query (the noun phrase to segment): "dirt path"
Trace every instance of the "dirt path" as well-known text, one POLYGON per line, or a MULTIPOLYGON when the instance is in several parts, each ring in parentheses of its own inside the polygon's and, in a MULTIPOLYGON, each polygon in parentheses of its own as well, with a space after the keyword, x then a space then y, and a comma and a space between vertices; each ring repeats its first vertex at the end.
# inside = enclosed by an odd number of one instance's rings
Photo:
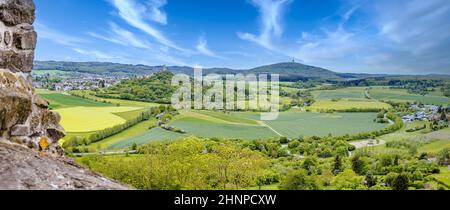
POLYGON ((259 125, 260 124, 262 126, 268 127, 270 129, 275 133, 281 137, 285 136, 281 134, 271 127, 262 121, 257 121, 259 125))

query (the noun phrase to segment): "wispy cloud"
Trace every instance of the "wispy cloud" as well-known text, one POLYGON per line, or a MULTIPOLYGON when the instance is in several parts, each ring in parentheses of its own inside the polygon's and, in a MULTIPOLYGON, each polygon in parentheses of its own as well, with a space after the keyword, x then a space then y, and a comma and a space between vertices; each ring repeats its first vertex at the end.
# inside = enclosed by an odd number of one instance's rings
POLYGON ((84 44, 88 42, 88 41, 81 38, 66 34, 59 31, 53 29, 39 22, 37 22, 34 24, 36 32, 40 35, 37 37, 49 40, 63 45, 70 46, 79 46, 80 44, 84 44))
POLYGON ((281 36, 283 32, 283 29, 281 21, 284 10, 291 1, 292 0, 251 0, 251 2, 254 6, 258 8, 261 17, 261 23, 260 34, 256 35, 248 33, 244 33, 238 32, 238 36, 242 39, 256 43, 270 50, 275 50, 272 41, 273 38, 281 36))
POLYGON ((424 1, 418 0, 408 1, 400 0, 393 4, 389 1, 379 1, 375 6, 376 17, 375 18, 380 30, 381 35, 385 36, 394 42, 405 50, 415 54, 419 54, 428 50, 432 51, 444 43, 448 44, 450 35, 450 1, 446 0, 430 0, 424 1))
POLYGON ((354 38, 355 34, 348 32, 343 28, 339 27, 336 31, 331 31, 323 30, 325 35, 312 35, 305 32, 303 33, 301 38, 298 42, 300 46, 297 52, 294 52, 300 59, 306 62, 314 62, 318 61, 331 60, 348 56, 354 53, 361 47, 361 43, 358 43, 354 38))
POLYGON ((74 48, 73 50, 78 53, 82 55, 91 56, 97 59, 108 60, 115 58, 115 56, 102 52, 95 50, 85 50, 77 48, 74 48))
POLYGON ((160 31, 145 21, 149 19, 159 23, 166 23, 165 13, 163 13, 160 9, 165 3, 165 1, 150 1, 145 5, 139 3, 133 0, 111 0, 112 4, 118 11, 118 15, 129 24, 134 27, 141 30, 154 38, 159 43, 168 47, 182 51, 187 51, 180 47, 170 40, 160 31), (149 13, 154 15, 147 16, 148 11, 153 11, 149 13))
POLYGON ((380 0, 370 5, 371 17, 378 31, 377 38, 380 39, 377 46, 372 46, 381 54, 385 54, 389 56, 381 56, 382 59, 374 59, 370 56, 367 58, 370 63, 381 68, 388 69, 395 71, 423 73, 440 72, 448 73, 450 64, 450 51, 448 50, 450 47, 450 1, 446 0, 430 0, 426 1, 416 0, 409 1, 405 0, 399 0, 394 2, 387 0, 380 0))
POLYGON ((146 13, 150 19, 161 24, 167 25, 167 16, 165 12, 160 9, 167 4, 167 0, 150 0, 148 3, 148 8, 146 13))
POLYGON ((97 33, 92 32, 88 32, 89 35, 95 38, 101 39, 107 41, 124 46, 129 46, 138 48, 143 49, 148 49, 152 48, 152 46, 148 41, 141 39, 137 38, 134 34, 120 27, 111 21, 109 24, 110 27, 110 31, 107 36, 97 34, 97 33))
POLYGON ((202 36, 201 36, 198 41, 196 48, 201 54, 211 57, 223 59, 225 57, 223 57, 212 51, 208 48, 207 40, 202 36))

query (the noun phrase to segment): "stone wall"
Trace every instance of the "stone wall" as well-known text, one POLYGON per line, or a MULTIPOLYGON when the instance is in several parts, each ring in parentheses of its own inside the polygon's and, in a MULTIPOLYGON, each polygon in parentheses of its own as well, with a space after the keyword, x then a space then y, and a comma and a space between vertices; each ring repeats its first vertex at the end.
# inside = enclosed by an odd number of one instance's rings
POLYGON ((36 46, 37 36, 32 25, 35 19, 35 6, 32 0, 0 0, 0 141, 8 141, 24 145, 36 150, 55 155, 63 155, 63 149, 57 144, 58 140, 65 136, 65 130, 59 125, 60 119, 59 114, 48 110, 48 102, 38 95, 36 93, 31 84, 31 74, 34 56, 34 50, 36 46))

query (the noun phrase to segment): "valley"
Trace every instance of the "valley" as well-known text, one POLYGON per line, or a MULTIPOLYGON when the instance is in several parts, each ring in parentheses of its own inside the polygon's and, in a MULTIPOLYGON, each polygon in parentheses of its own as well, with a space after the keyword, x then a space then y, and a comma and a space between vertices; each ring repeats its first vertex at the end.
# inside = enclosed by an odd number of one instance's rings
MULTIPOLYGON (((438 86, 421 95, 412 93, 407 89, 384 85, 379 81, 372 85, 354 86, 355 81, 347 81, 334 78, 328 82, 310 78, 307 83, 281 81, 281 112, 275 121, 262 121, 258 110, 211 111, 203 110, 174 110, 166 102, 173 89, 168 86, 171 76, 168 72, 158 73, 149 76, 121 81, 115 86, 82 90, 54 91, 39 89, 39 93, 50 102, 50 107, 62 116, 61 122, 68 134, 60 143, 65 148, 68 156, 87 153, 97 154, 77 157, 77 162, 117 180, 134 180, 129 184, 142 189, 192 189, 198 187, 204 189, 289 189, 290 171, 296 167, 303 168, 297 173, 306 173, 312 188, 300 189, 336 189, 349 188, 353 189, 368 188, 391 189, 388 178, 395 175, 400 177, 401 173, 393 166, 383 166, 385 159, 420 165, 422 177, 416 181, 410 178, 409 189, 432 189, 449 188, 447 168, 441 166, 439 159, 450 146, 450 134, 448 128, 448 121, 438 120, 450 102, 438 86), (213 168, 196 178, 194 174, 178 187, 172 186, 172 182, 151 185, 147 182, 138 181, 148 175, 140 174, 131 166, 140 165, 147 161, 151 161, 152 168, 144 167, 144 171, 166 166, 176 171, 167 171, 154 174, 154 181, 169 177, 176 178, 177 161, 196 167, 203 163, 213 168), (248 154, 250 159, 234 159, 234 164, 244 161, 256 161, 254 166, 231 172, 238 176, 246 175, 248 180, 234 184, 229 180, 217 180, 218 186, 206 184, 202 177, 219 176, 220 171, 214 171, 215 163, 229 159, 225 151, 242 154, 248 154), (372 186, 360 185, 358 180, 366 180, 369 172, 374 174, 378 181, 372 186), (402 117, 419 113, 422 109, 426 118, 406 122, 402 117), (355 185, 340 186, 339 179, 352 179, 355 185), (117 170, 126 170, 130 178, 120 177, 117 170), (190 155, 181 160, 174 151, 190 155), (195 151, 207 152, 204 157, 197 157, 195 151), (369 166, 370 161, 382 164, 375 166, 369 166), (419 163, 421 158, 428 159, 428 163, 419 163), (209 163, 202 162, 201 158, 211 159, 209 163), (356 163, 363 164, 364 168, 356 168, 356 163), (313 164, 318 170, 310 168, 307 164, 313 164), (150 90, 150 94, 145 94, 144 89, 150 90), (137 154, 128 154, 129 150, 137 154), (424 106, 433 108, 420 108, 424 106)), ((371 84, 372 78, 360 80, 371 84)), ((45 70, 44 76, 52 70, 45 70)), ((411 171, 411 177, 417 172, 411 171)))

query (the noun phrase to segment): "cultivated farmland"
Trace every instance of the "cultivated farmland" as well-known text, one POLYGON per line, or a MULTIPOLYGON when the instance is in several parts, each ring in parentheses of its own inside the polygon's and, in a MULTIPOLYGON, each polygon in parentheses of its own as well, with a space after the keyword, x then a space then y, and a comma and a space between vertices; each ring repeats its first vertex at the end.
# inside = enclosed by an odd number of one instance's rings
POLYGON ((177 128, 185 130, 189 134, 205 137, 240 138, 245 139, 267 139, 282 136, 293 138, 300 136, 325 136, 329 134, 338 135, 351 134, 374 130, 380 130, 387 125, 372 122, 376 117, 376 113, 339 113, 331 114, 313 113, 291 112, 282 112, 277 120, 263 122, 259 121, 260 117, 259 113, 243 112, 233 112, 229 114, 218 112, 196 111, 194 112, 184 112, 173 121, 171 125, 177 128))
POLYGON ((142 108, 132 107, 73 107, 67 108, 54 110, 62 116, 61 125, 65 128, 67 132, 87 132, 96 131, 115 126, 126 122, 126 120, 121 117, 116 115, 115 113, 128 112, 137 110, 142 108))
POLYGON ((390 89, 387 87, 373 87, 369 92, 371 97, 375 99, 382 100, 401 101, 405 102, 405 101, 422 103, 426 104, 445 105, 450 104, 450 98, 443 96, 441 96, 434 94, 423 96, 415 94, 409 94, 406 90, 394 89, 390 89))
POLYGON ((315 97, 316 100, 329 100, 343 98, 364 98, 365 87, 357 87, 353 88, 345 88, 334 90, 324 90, 312 91, 312 93, 315 97))
POLYGON ((38 93, 44 98, 49 101, 50 108, 53 109, 59 109, 63 108, 80 106, 89 107, 105 107, 114 106, 112 105, 107 103, 97 102, 92 100, 80 98, 78 97, 51 91, 38 90, 38 93))
POLYGON ((324 100, 315 102, 312 106, 308 107, 307 110, 311 111, 316 112, 324 110, 333 110, 340 111, 338 110, 360 109, 388 109, 391 107, 389 104, 382 102, 373 100, 359 99, 342 99, 340 100, 334 101, 328 100, 324 100))
POLYGON ((107 147, 108 149, 112 150, 119 149, 128 148, 135 143, 138 145, 146 144, 151 142, 153 141, 157 141, 172 140, 177 139, 186 135, 179 134, 174 132, 168 131, 161 128, 155 128, 153 129, 148 131, 142 134, 126 139, 120 141, 112 144, 107 147))
MULTIPOLYGON (((376 113, 334 113, 332 114, 320 113, 288 112, 284 112, 279 115, 277 120, 263 122, 284 136, 291 138, 296 138, 300 136, 325 136, 329 134, 336 136, 348 134, 353 134, 368 131, 383 129, 386 125, 373 122, 376 117, 376 113)), ((247 114, 240 115, 255 119, 258 118, 258 115, 247 114)))
POLYGON ((181 116, 179 118, 173 121, 170 125, 171 125, 177 128, 185 130, 189 134, 190 134, 202 137, 209 137, 230 138, 253 139, 267 139, 279 136, 269 128, 261 125, 256 125, 239 123, 225 122, 214 122, 210 120, 203 119, 199 117, 181 116))

